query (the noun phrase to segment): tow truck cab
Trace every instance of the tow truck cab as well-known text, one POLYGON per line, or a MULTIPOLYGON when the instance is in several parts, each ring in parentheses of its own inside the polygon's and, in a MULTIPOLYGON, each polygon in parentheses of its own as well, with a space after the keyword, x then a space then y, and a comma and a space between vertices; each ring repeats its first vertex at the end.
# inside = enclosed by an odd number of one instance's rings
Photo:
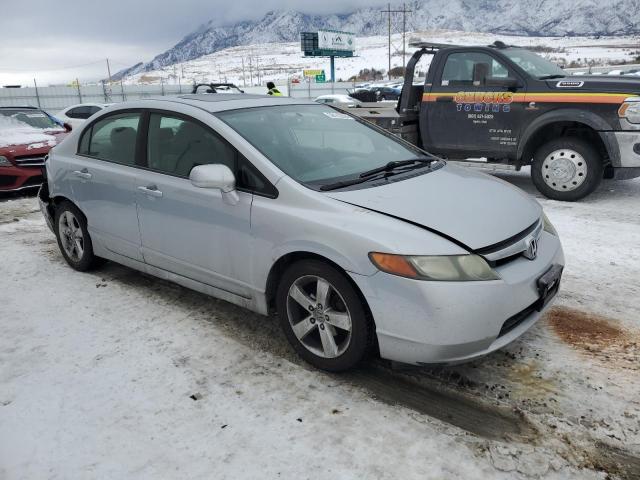
POLYGON ((482 157, 488 159, 483 163, 509 165, 518 170, 525 165, 532 165, 532 178, 538 189, 547 197, 562 200, 577 200, 591 193, 603 178, 627 179, 640 176, 640 79, 628 77, 606 77, 590 76, 570 77, 559 67, 528 50, 496 42, 492 45, 474 47, 424 43, 411 44, 418 48, 408 63, 401 97, 395 110, 367 108, 354 112, 432 153, 458 160, 482 157), (417 62, 425 55, 434 55, 425 82, 414 86, 414 73, 417 62))

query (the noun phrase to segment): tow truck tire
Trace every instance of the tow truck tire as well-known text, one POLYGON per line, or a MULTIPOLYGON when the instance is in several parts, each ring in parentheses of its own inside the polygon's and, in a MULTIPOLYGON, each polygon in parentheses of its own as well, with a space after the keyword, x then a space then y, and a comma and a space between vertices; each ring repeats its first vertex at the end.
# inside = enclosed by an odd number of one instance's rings
POLYGON ((534 184, 541 193, 548 198, 563 201, 577 201, 592 193, 599 185, 603 177, 603 171, 604 167, 598 151, 588 142, 578 138, 569 137, 556 139, 548 142, 539 147, 535 153, 531 168, 531 176, 534 184))

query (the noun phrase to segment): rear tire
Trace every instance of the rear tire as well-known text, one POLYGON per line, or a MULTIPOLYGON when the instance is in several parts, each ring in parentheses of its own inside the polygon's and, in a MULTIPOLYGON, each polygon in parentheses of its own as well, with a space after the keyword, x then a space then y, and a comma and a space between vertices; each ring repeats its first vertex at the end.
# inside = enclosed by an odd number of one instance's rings
POLYGON ((289 267, 282 276, 276 295, 276 304, 280 323, 289 342, 303 359, 319 369, 334 372, 344 371, 354 367, 363 360, 373 344, 375 333, 373 323, 367 314, 367 310, 355 288, 343 273, 326 263, 316 260, 302 260, 289 267))
POLYGON ((61 253, 69 265, 76 270, 84 272, 94 269, 104 263, 104 260, 95 256, 93 251, 92 242, 87 229, 85 216, 77 207, 70 202, 64 201, 57 206, 55 214, 54 225, 56 236, 61 253))
POLYGON ((538 190, 548 198, 563 201, 577 201, 592 193, 599 185, 603 177, 604 166, 598 152, 595 147, 583 139, 569 137, 552 140, 543 145, 535 152, 531 170, 532 180, 538 190))

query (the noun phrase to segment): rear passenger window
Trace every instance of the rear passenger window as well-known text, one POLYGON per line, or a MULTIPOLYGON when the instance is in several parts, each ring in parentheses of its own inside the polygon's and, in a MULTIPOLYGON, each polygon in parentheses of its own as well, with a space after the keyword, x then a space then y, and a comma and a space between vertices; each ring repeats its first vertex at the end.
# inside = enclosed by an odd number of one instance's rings
POLYGON ((103 160, 129 165, 135 165, 136 140, 141 117, 141 113, 122 113, 106 117, 93 124, 89 131, 85 131, 80 143, 79 153, 103 160))
POLYGON ((222 164, 228 166, 234 173, 236 169, 236 154, 235 149, 211 131, 198 123, 181 118, 157 113, 151 113, 150 117, 148 137, 148 167, 159 172, 182 177, 188 177, 191 171, 195 166, 207 164, 222 164))
POLYGON ((76 107, 70 110, 65 115, 70 118, 82 119, 86 119, 90 117, 94 112, 90 110, 94 107, 82 106, 80 107, 76 107))

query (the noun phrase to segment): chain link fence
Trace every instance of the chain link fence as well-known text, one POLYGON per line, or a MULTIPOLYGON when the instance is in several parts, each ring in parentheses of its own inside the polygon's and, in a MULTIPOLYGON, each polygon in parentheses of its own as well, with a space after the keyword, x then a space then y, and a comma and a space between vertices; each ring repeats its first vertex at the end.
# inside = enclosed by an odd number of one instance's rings
MULTIPOLYGON (((191 93, 193 86, 189 84, 173 84, 129 85, 118 83, 114 83, 110 85, 66 86, 15 88, 0 88, 0 106, 32 106, 55 112, 75 104, 86 103, 115 103, 161 96, 172 96, 191 93)), ((251 87, 241 88, 247 93, 267 94, 267 87, 251 87)), ((286 85, 279 88, 283 95, 287 95, 288 90, 286 85)))

